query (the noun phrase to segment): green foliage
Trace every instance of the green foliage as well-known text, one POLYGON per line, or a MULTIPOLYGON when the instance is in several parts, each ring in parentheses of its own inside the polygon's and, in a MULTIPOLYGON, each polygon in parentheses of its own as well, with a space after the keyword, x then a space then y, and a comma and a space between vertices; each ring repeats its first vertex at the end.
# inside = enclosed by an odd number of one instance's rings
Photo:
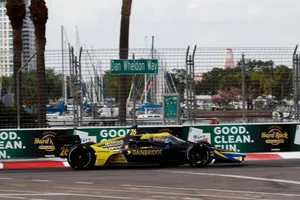
MULTIPOLYGON (((22 87, 23 99, 23 103, 26 107, 30 107, 35 104, 36 104, 36 97, 37 77, 36 70, 32 70, 32 71, 22 73, 22 87)), ((61 98, 62 96, 62 75, 60 74, 54 73, 56 72, 52 69, 46 69, 46 88, 45 92, 46 99, 54 99, 61 98)), ((13 87, 12 86, 13 81, 12 77, 2 77, 2 87, 9 88, 13 87)))
MULTIPOLYGON (((245 66, 246 72, 245 76, 246 90, 246 99, 248 103, 253 102, 251 101, 261 95, 273 95, 278 99, 282 99, 290 96, 291 92, 292 84, 291 74, 292 76, 292 70, 286 66, 282 65, 275 66, 273 61, 269 61, 253 60, 249 59, 245 61, 245 66)), ((241 70, 242 63, 243 62, 239 61, 236 67, 232 69, 227 69, 215 68, 208 72, 203 75, 203 80, 196 85, 196 94, 207 95, 214 95, 219 93, 219 91, 228 89, 233 88, 242 88, 242 75, 241 70)))
MULTIPOLYGON (((6 106, 1 102, 0 103, 0 114, 1 112, 0 119, 0 129, 10 128, 15 127, 17 127, 17 111, 16 107, 12 107, 6 106)), ((20 123, 21 127, 19 128, 30 128, 35 127, 36 123, 36 116, 27 112, 26 111, 21 109, 20 116, 20 123)))
MULTIPOLYGON (((103 88, 104 96, 107 98, 115 98, 117 103, 118 101, 119 82, 119 76, 121 75, 112 75, 110 71, 111 70, 106 70, 103 77, 103 88)), ((142 75, 136 75, 135 82, 135 87, 139 89, 136 94, 137 99, 142 94, 144 86, 144 76, 142 75)), ((131 78, 128 82, 128 84, 123 86, 122 89, 124 89, 127 91, 129 91, 131 87, 132 81, 132 79, 131 78)))
POLYGON ((170 73, 172 77, 173 81, 178 93, 179 93, 181 101, 184 101, 184 91, 186 87, 186 78, 187 74, 186 70, 182 69, 173 69, 171 73, 170 73))
MULTIPOLYGON (((103 88, 104 96, 107 98, 115 98, 117 102, 118 101, 118 97, 119 83, 119 75, 112 75, 110 72, 110 70, 106 70, 104 75, 103 78, 103 88)), ((95 84, 97 84, 96 82, 95 84)))
POLYGON ((9 89, 13 87, 13 78, 11 77, 3 76, 2 78, 1 76, 2 84, 2 88, 6 88, 9 89))
MULTIPOLYGON (((289 98, 292 92, 292 69, 291 69, 284 65, 276 65, 272 60, 266 61, 246 59, 245 62, 245 92, 248 109, 252 109, 252 101, 259 96, 268 95, 274 96, 277 100, 281 100, 285 98, 289 98)), ((202 81, 196 83, 195 90, 196 95, 211 95, 217 97, 216 102, 222 102, 223 105, 228 100, 224 99, 220 99, 227 93, 223 91, 239 90, 239 95, 241 95, 242 81, 242 61, 238 61, 236 67, 231 69, 215 68, 203 74, 202 81)), ((176 86, 182 95, 186 86, 186 72, 182 69, 173 69, 173 79, 176 86)))

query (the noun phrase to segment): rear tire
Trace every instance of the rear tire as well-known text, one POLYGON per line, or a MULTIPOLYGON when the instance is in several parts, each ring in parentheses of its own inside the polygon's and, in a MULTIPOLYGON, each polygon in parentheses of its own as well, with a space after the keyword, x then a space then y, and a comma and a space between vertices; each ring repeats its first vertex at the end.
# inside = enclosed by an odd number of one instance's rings
POLYGON ((206 145, 200 144, 193 144, 187 149, 186 154, 188 164, 192 167, 204 167, 211 163, 213 159, 210 155, 210 152, 206 145))
POLYGON ((71 147, 71 148, 69 152, 68 157, 67 159, 70 166, 72 168, 76 170, 80 170, 91 169, 93 168, 95 163, 96 157, 93 149, 88 146, 89 145, 83 144, 78 144, 71 147))

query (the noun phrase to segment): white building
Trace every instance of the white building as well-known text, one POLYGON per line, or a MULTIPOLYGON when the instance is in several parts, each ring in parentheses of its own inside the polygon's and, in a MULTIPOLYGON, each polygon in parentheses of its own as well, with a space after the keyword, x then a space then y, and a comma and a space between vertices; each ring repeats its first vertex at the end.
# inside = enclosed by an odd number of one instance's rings
MULTIPOLYGON (((8 17, 6 14, 6 0, 0 0, 0 76, 11 76, 13 73, 13 31, 8 17)), ((29 8, 30 0, 25 0, 26 5, 27 13, 23 26, 23 62, 28 60, 34 54, 35 50, 35 40, 34 27, 32 22, 29 16, 29 8)), ((35 58, 29 64, 29 68, 35 68, 35 58)))

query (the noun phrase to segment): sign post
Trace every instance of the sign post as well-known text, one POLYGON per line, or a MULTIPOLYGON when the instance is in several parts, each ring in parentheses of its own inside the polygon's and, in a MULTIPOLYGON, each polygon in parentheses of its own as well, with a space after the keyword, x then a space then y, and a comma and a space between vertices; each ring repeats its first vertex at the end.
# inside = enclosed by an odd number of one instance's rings
POLYGON ((180 108, 180 97, 178 93, 172 93, 170 94, 166 94, 164 95, 163 108, 163 119, 164 123, 167 121, 174 121, 178 124, 180 124, 180 113, 181 115, 180 108))
POLYGON ((158 60, 156 59, 136 59, 138 60, 133 59, 129 60, 131 59, 125 60, 120 59, 118 60, 111 60, 110 66, 111 74, 115 75, 119 75, 140 74, 157 74, 158 72, 158 60))
POLYGON ((119 59, 111 60, 110 63, 110 70, 112 75, 133 75, 132 83, 133 99, 134 114, 133 119, 133 123, 136 124, 135 107, 136 100, 135 93, 135 76, 138 74, 158 74, 158 59, 134 59, 134 55, 132 59, 119 59))

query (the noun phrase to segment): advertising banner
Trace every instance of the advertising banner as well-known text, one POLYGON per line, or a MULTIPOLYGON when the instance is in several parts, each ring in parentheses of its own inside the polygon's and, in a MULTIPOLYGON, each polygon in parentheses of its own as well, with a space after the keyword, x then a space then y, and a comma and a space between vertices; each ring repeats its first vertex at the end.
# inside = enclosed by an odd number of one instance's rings
MULTIPOLYGON (((184 126, 175 126, 139 127, 139 133, 147 133, 168 132, 180 138, 194 142, 200 140, 206 140, 216 147, 234 151, 246 153, 267 152, 300 151, 300 124, 245 124, 223 125, 184 126)), ((55 150, 52 139, 58 135, 79 135, 83 142, 99 142, 121 136, 125 136, 128 132, 130 127, 100 127, 98 128, 54 129, 32 129, 10 130, 0 130, 0 159, 21 158, 31 158, 54 157, 55 150)))
POLYGON ((249 153, 254 152, 272 152, 295 151, 300 151, 300 125, 294 124, 258 124, 254 125, 252 124, 246 125, 220 125, 202 126, 184 127, 184 139, 191 141, 206 140, 216 147, 239 152, 245 152, 249 153))
POLYGON ((73 134, 67 130, 69 129, 35 129, 31 130, 0 130, 0 159, 19 158, 26 158, 49 157, 54 157, 54 151, 55 149, 52 142, 52 138, 58 135, 73 134))

